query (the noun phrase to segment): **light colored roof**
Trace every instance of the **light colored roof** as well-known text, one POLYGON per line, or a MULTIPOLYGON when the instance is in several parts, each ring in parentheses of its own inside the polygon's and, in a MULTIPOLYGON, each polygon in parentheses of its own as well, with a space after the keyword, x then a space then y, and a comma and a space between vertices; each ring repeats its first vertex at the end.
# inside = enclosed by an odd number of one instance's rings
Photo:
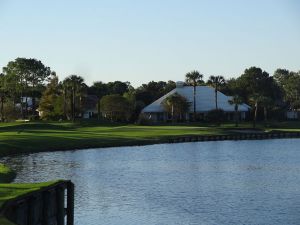
MULTIPOLYGON (((190 108, 190 112, 194 111, 193 110, 193 86, 186 86, 182 87, 177 87, 168 93, 144 108, 141 112, 165 112, 162 104, 165 99, 169 96, 176 93, 186 98, 191 104, 190 108)), ((196 86, 196 112, 206 112, 215 109, 215 92, 214 88, 207 86, 196 86)), ((234 105, 230 105, 228 101, 233 97, 224 95, 224 94, 218 91, 218 108, 228 112, 234 112, 234 105)), ((239 111, 248 111, 251 107, 245 104, 241 104, 243 105, 239 105, 239 111)))

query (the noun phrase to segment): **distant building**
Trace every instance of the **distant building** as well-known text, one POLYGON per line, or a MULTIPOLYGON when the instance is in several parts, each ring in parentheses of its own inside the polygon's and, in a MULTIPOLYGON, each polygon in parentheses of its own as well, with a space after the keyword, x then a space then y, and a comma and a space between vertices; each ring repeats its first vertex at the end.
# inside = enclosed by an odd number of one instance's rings
MULTIPOLYGON (((193 115, 193 104, 194 100, 193 93, 193 86, 184 86, 182 82, 176 82, 176 88, 144 108, 142 111, 143 115, 155 122, 163 122, 168 120, 172 117, 164 110, 163 103, 166 98, 176 93, 186 98, 191 105, 189 111, 185 116, 185 120, 191 120, 193 115)), ((208 112, 215 109, 215 89, 211 87, 207 86, 196 86, 196 112, 199 118, 205 118, 208 112)), ((228 119, 234 119, 235 106, 228 103, 231 98, 218 91, 218 108, 223 110, 227 114, 228 119)), ((240 116, 242 120, 246 118, 246 114, 251 107, 246 104, 241 104, 238 109, 240 116)))
POLYGON ((98 114, 97 103, 98 105, 99 99, 96 95, 88 95, 84 98, 83 109, 83 113, 82 118, 87 119, 92 118, 96 115, 98 114))
POLYGON ((296 120, 300 118, 300 112, 296 110, 290 110, 286 112, 286 118, 289 120, 296 120))

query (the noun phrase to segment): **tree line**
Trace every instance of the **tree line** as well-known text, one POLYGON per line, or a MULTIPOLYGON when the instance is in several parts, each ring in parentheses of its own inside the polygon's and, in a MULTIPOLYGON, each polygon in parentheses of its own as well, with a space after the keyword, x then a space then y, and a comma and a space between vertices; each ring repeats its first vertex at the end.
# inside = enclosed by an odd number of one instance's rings
MULTIPOLYGON (((105 83, 98 80, 89 86, 85 82, 83 77, 76 75, 71 75, 60 81, 56 73, 37 59, 18 58, 4 66, 0 77, 0 121, 7 121, 20 118, 25 119, 36 119, 57 120, 61 119, 72 120, 82 117, 84 110, 87 106, 90 96, 95 96, 97 112, 94 116, 99 119, 105 118, 114 121, 122 121, 135 122, 138 118, 141 111, 144 107, 174 89, 177 84, 173 81, 152 81, 135 88, 128 82, 117 81, 105 83)), ((250 119, 254 121, 272 119, 280 120, 284 118, 284 113, 288 110, 300 110, 300 72, 296 72, 285 69, 277 69, 273 75, 257 67, 249 67, 241 75, 235 78, 226 79, 222 76, 211 76, 205 82, 201 73, 195 70, 185 74, 185 83, 194 87, 194 99, 196 95, 196 85, 208 85, 215 88, 215 99, 216 109, 218 109, 217 92, 220 91, 226 95, 233 96, 231 102, 236 107, 243 102, 249 104, 252 108, 250 119)), ((175 95, 167 99, 165 103, 166 109, 181 112, 178 104, 174 107, 175 102, 180 102, 184 110, 191 107, 196 121, 196 106, 186 104, 180 96, 175 95)))

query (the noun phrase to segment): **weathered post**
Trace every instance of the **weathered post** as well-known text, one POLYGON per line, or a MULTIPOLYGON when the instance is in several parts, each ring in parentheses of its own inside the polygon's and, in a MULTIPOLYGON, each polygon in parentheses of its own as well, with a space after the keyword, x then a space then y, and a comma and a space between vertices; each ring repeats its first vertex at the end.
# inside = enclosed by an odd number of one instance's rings
POLYGON ((74 184, 72 182, 68 182, 67 187, 67 225, 74 225, 74 184))
POLYGON ((57 219, 57 225, 64 225, 65 209, 65 189, 61 187, 58 187, 56 190, 57 213, 56 215, 57 219))

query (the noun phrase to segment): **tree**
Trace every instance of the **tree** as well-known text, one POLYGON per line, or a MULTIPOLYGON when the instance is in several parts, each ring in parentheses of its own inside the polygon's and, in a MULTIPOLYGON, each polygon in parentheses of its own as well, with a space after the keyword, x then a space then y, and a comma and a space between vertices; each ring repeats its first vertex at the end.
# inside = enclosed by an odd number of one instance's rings
POLYGON ((215 105, 216 109, 218 109, 218 105, 217 96, 218 96, 217 94, 220 86, 222 86, 225 82, 225 78, 222 76, 210 76, 209 81, 208 79, 208 84, 214 87, 215 91, 215 105))
POLYGON ((100 107, 100 101, 102 97, 109 94, 109 90, 108 85, 100 81, 96 82, 94 82, 92 86, 88 89, 89 94, 93 94, 97 96, 99 100, 98 105, 97 103, 98 119, 99 121, 101 112, 100 107))
POLYGON ((236 95, 234 96, 233 96, 231 100, 227 101, 230 103, 228 104, 234 105, 235 113, 235 126, 238 127, 238 123, 239 119, 238 111, 239 105, 243 104, 243 100, 240 96, 236 95))
POLYGON ((199 72, 195 70, 190 72, 185 75, 186 79, 186 83, 193 86, 193 119, 195 122, 196 118, 196 86, 203 83, 203 79, 202 81, 203 75, 199 73, 199 72))
POLYGON ((274 103, 273 99, 267 96, 260 96, 259 102, 260 102, 263 108, 264 114, 264 119, 266 123, 268 119, 268 108, 272 107, 274 104, 274 103))
POLYGON ((79 110, 81 113, 82 102, 82 98, 86 90, 86 83, 85 85, 84 80, 81 76, 73 75, 68 76, 70 77, 65 78, 64 82, 63 80, 64 92, 65 97, 64 100, 64 104, 66 104, 67 98, 68 97, 69 97, 71 114, 71 118, 74 123, 76 115, 76 114, 79 110))
POLYGON ((128 121, 130 117, 131 109, 131 107, 129 103, 125 97, 115 94, 111 95, 107 95, 101 98, 100 105, 101 111, 105 118, 107 118, 111 120, 112 121, 128 121))
POLYGON ((236 79, 236 86, 238 91, 236 94, 240 95, 246 102, 251 105, 254 111, 253 116, 254 126, 258 117, 258 113, 261 112, 260 107, 263 107, 259 97, 264 96, 271 98, 273 102, 274 106, 282 106, 282 93, 281 89, 278 84, 273 77, 269 76, 269 74, 260 68, 255 67, 251 67, 246 69, 242 75, 236 79))
MULTIPOLYGON (((13 61, 9 62, 6 67, 3 68, 3 74, 8 78, 7 81, 9 84, 11 93, 14 97, 21 98, 25 97, 25 113, 28 117, 28 98, 26 97, 31 97, 32 101, 32 107, 31 105, 32 114, 35 114, 36 108, 36 98, 41 96, 41 90, 45 83, 44 82, 50 77, 51 73, 50 67, 46 67, 41 61, 34 59, 18 58, 13 61), (14 87, 14 90, 11 89, 14 87)), ((23 103, 21 99, 21 107, 23 116, 24 118, 23 109, 23 103)), ((20 101, 20 99, 17 100, 20 101)))
POLYGON ((109 91, 108 94, 115 94, 122 95, 126 92, 128 91, 131 86, 129 82, 113 81, 115 82, 108 82, 107 85, 109 91))
POLYGON ((61 88, 59 84, 58 78, 54 73, 42 96, 40 102, 38 110, 39 110, 41 118, 44 119, 58 119, 62 117, 63 115, 63 109, 62 102, 63 100, 61 88))
POLYGON ((4 105, 6 94, 4 83, 4 75, 2 74, 0 74, 0 117, 1 115, 0 120, 2 122, 4 122, 4 105))
POLYGON ((253 125, 253 128, 256 128, 257 115, 258 109, 258 105, 261 100, 261 96, 258 94, 257 93, 253 94, 250 98, 250 101, 254 107, 253 125))
POLYGON ((176 120, 182 120, 184 119, 183 115, 187 113, 189 110, 190 105, 186 98, 176 93, 167 97, 163 102, 163 106, 167 112, 171 114, 172 118, 172 121, 176 120))
POLYGON ((300 108, 300 72, 296 73, 296 72, 289 71, 285 69, 277 69, 274 74, 274 77, 276 81, 280 87, 282 91, 284 96, 284 100, 285 100, 287 104, 289 109, 295 110, 300 108))
POLYGON ((135 90, 132 88, 127 92, 123 94, 123 97, 126 98, 126 99, 130 105, 131 109, 132 107, 131 114, 131 115, 129 119, 130 122, 133 122, 138 120, 140 113, 145 106, 144 102, 139 100, 137 100, 136 95, 136 90, 135 90))

